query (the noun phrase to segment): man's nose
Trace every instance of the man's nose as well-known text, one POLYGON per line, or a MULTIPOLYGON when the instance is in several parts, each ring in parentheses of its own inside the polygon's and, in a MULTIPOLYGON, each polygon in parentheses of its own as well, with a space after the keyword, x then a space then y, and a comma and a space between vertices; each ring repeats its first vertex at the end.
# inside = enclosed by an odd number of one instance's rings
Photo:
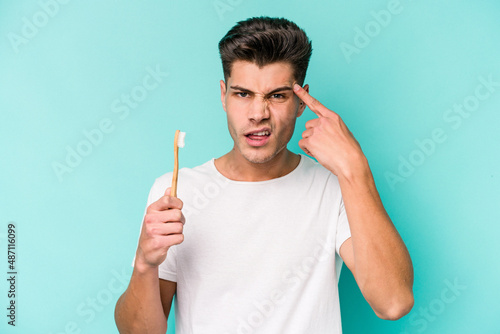
POLYGON ((251 120, 258 122, 269 118, 269 105, 267 99, 259 97, 256 97, 252 102, 251 108, 250 108, 248 117, 251 120))

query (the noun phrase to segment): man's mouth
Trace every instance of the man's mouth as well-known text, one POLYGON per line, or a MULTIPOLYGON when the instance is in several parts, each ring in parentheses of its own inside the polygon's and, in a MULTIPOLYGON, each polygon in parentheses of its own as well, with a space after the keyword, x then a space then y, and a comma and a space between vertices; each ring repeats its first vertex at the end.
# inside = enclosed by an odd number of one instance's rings
POLYGON ((247 143, 251 145, 252 146, 262 146, 266 144, 271 134, 270 130, 268 129, 259 129, 254 131, 248 132, 244 135, 247 137, 247 143))
POLYGON ((264 139, 262 138, 267 137, 270 135, 270 131, 266 130, 262 130, 264 131, 261 131, 249 133, 246 136, 252 139, 258 140, 259 139, 264 139))

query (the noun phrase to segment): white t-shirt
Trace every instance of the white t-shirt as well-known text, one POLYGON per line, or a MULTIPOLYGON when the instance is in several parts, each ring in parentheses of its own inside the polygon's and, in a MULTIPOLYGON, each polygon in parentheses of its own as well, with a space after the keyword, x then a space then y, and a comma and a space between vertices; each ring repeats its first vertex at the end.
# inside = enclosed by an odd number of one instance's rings
MULTIPOLYGON (((178 282, 174 302, 177 334, 239 334, 272 333, 303 334, 342 333, 338 289, 338 283, 342 262, 338 254, 341 244, 351 236, 337 177, 309 157, 302 155, 299 165, 287 175, 267 181, 251 182, 229 180, 215 168, 214 159, 194 168, 183 168, 179 171, 178 196, 184 203, 183 212, 186 218, 183 243, 170 247, 166 260, 159 266, 159 278, 178 282)), ((160 198, 171 183, 172 173, 168 173, 156 179, 149 195, 147 206, 160 198)))

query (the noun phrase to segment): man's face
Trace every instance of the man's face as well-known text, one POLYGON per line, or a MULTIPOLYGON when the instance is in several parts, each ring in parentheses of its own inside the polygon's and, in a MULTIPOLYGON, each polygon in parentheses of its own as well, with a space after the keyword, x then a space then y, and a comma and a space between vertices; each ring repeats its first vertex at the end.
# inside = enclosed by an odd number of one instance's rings
MULTIPOLYGON (((300 116, 305 108, 305 104, 299 105, 300 100, 293 92, 293 85, 294 81, 292 68, 290 64, 282 62, 270 64, 260 68, 255 64, 247 61, 235 61, 232 66, 231 76, 226 84, 221 79, 221 98, 223 107, 227 114, 229 132, 233 138, 235 154, 240 154, 248 161, 254 163, 264 163, 270 161, 286 148, 287 144, 291 138, 295 127, 296 118, 300 116)), ((307 84, 304 89, 308 90, 307 84)))

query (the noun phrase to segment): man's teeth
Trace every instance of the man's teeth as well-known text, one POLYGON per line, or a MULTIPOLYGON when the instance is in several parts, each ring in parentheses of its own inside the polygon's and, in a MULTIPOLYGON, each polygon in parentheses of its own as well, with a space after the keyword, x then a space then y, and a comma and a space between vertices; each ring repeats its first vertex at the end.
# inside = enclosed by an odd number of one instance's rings
POLYGON ((270 134, 269 131, 263 131, 259 132, 253 133, 250 135, 262 136, 266 135, 266 136, 270 134))

